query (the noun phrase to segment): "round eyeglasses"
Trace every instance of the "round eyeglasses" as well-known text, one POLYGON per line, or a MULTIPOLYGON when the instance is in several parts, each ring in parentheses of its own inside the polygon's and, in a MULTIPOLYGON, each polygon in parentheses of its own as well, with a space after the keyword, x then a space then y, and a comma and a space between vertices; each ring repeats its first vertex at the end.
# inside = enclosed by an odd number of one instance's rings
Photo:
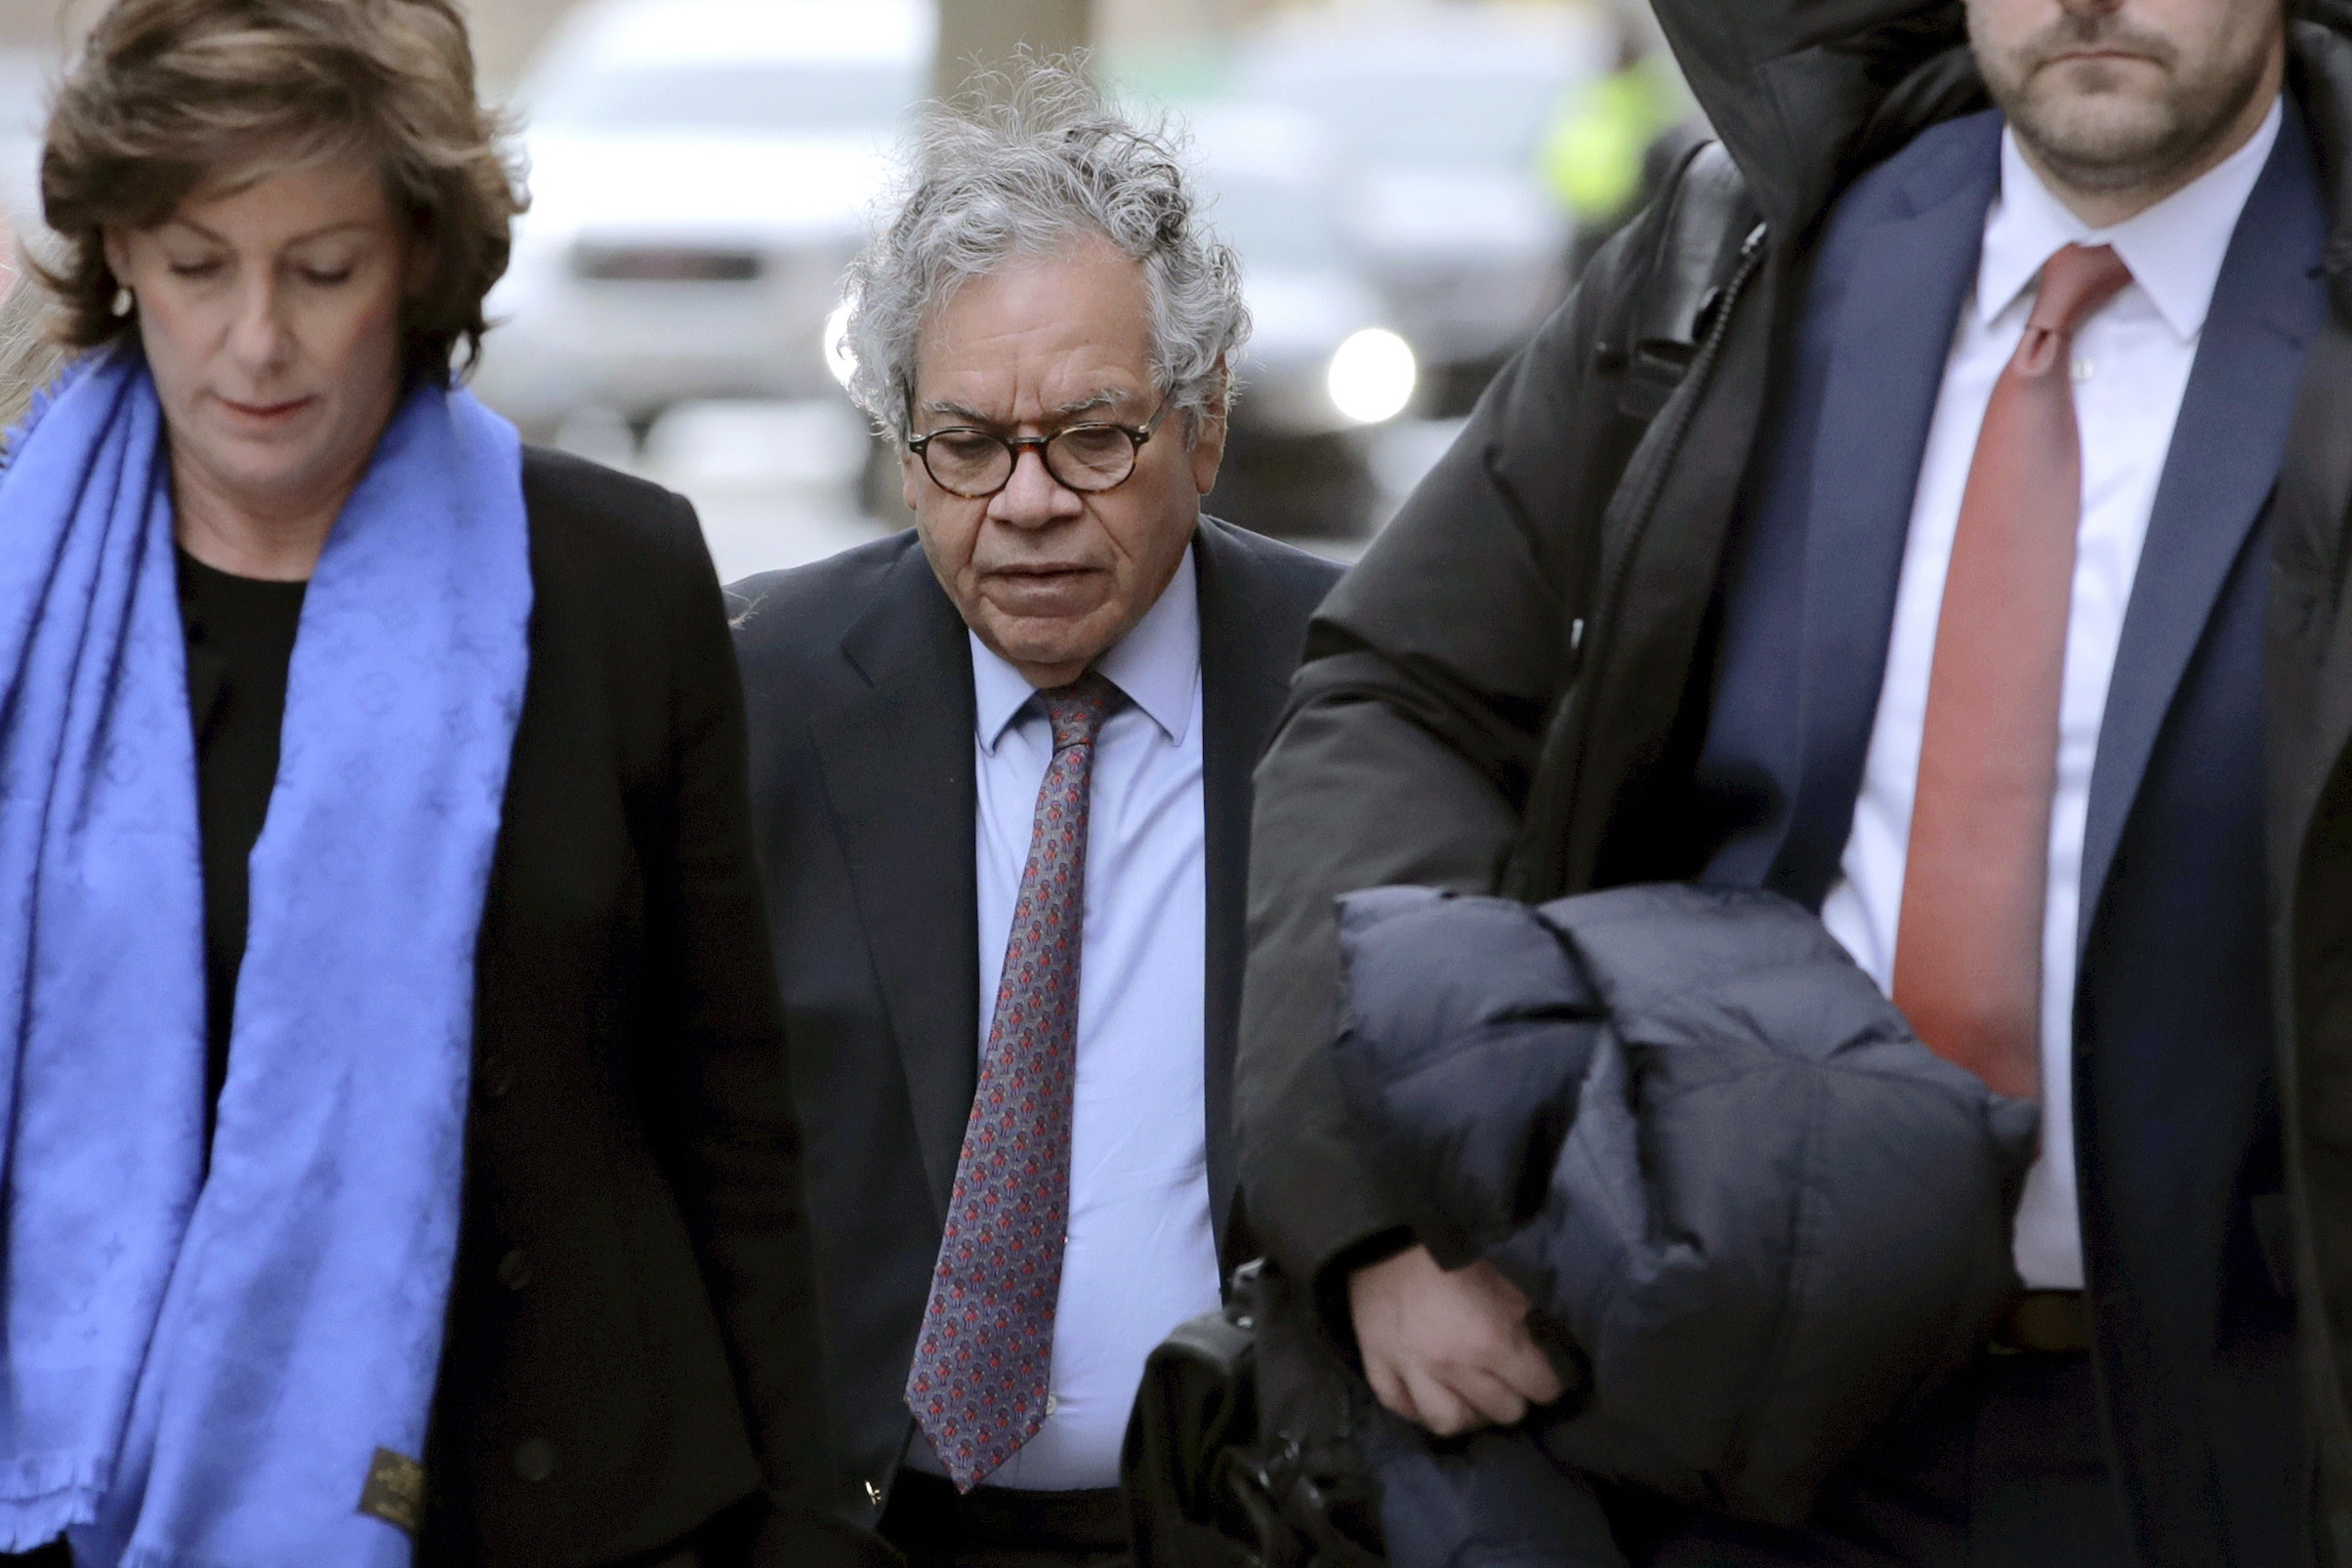
POLYGON ((1168 410, 1165 399, 1147 424, 1138 429, 1110 423, 1080 423, 1045 436, 1008 437, 970 427, 950 427, 909 437, 908 443, 934 483, 951 494, 970 499, 990 498, 1003 490, 1012 477, 1022 449, 1037 449, 1050 475, 1065 488, 1082 493, 1106 492, 1127 480, 1136 468, 1140 447, 1151 437, 1168 410))

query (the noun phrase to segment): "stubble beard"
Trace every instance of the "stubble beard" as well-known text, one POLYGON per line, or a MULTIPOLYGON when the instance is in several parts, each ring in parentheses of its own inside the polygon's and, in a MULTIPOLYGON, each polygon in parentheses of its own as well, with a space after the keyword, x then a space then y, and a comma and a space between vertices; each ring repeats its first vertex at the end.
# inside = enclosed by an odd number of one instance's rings
POLYGON ((2106 194, 2176 185, 2180 174, 2209 160, 2219 144, 2233 132, 2268 78, 2269 41, 2261 38, 2242 55, 2184 63, 2171 41, 2118 21, 2112 13, 2085 19, 2071 13, 2058 24, 2002 59, 1983 62, 1988 88, 2022 144, 2051 177, 2080 191, 2106 194), (2134 62, 2084 61, 2052 66, 2060 56, 2086 46, 2117 48, 2140 55, 2162 72, 2163 88, 2154 96, 2131 92, 2128 77, 2144 76, 2150 67, 2134 62))

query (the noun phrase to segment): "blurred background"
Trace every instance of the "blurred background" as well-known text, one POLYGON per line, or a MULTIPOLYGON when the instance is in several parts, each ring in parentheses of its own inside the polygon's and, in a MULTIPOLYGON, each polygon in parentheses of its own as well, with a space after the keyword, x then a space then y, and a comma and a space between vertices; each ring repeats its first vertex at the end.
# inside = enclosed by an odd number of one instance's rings
MULTIPOLYGON (((1212 222, 1240 254, 1256 331, 1243 356, 1228 458, 1210 511, 1342 558, 1357 555, 1449 442, 1489 379, 1563 296, 1575 272, 1700 132, 1641 0, 468 0, 486 89, 518 115, 533 188, 475 388, 533 438, 643 474, 694 499, 723 579, 809 560, 905 524, 896 453, 876 438, 840 388, 841 274, 887 200, 892 144, 912 107, 1025 45, 1051 52, 1089 49, 1096 76, 1131 104, 1187 124, 1212 222)), ((38 245, 37 157, 46 96, 99 0, 0 0, 0 226, 38 245)))

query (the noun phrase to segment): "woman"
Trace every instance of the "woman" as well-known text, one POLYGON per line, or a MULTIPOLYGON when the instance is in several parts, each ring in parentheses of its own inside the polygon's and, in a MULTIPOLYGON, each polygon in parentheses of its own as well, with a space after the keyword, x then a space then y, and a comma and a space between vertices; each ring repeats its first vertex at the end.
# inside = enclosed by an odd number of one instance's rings
POLYGON ((8 446, 0 492, 0 1002, 1 1273, 0 1549, 96 1565, 272 1565, 852 1560, 861 1545, 825 1524, 819 1394, 797 1146, 747 823, 739 702, 719 592, 690 510, 673 495, 536 451, 450 381, 454 351, 475 351, 520 193, 475 91, 470 48, 452 0, 117 0, 56 102, 42 170, 47 216, 66 246, 47 283, 74 358, 8 446))

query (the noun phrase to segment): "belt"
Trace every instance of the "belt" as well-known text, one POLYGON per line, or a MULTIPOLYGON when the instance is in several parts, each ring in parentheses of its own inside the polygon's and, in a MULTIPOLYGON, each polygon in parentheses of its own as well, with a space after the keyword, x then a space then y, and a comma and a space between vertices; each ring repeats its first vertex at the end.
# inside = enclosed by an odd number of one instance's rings
POLYGON ((974 1553, 988 1549, 1020 1549, 1080 1554, 1124 1552, 1128 1549, 1129 1516, 1120 1489, 1052 1492, 981 1487, 960 1495, 950 1482, 918 1470, 901 1468, 879 1529, 886 1539, 915 1559, 974 1553))
POLYGON ((1991 1348, 1995 1354, 2053 1354, 2085 1352, 2090 1346, 2090 1315, 2084 1292, 2064 1290, 2028 1290, 2018 1295, 1991 1336, 1991 1348))

